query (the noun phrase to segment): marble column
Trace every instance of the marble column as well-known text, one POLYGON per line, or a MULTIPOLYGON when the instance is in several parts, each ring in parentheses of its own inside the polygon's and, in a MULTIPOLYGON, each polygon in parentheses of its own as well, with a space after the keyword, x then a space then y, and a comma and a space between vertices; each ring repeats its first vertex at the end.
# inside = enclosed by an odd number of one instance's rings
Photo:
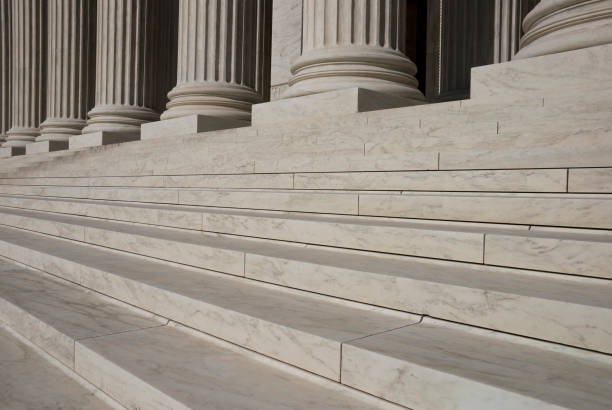
POLYGON ((250 120, 251 105, 269 99, 269 92, 271 13, 272 2, 268 0, 179 0, 179 22, 177 72, 177 85, 168 95, 169 100, 166 111, 162 115, 162 120, 196 114, 240 120, 250 120))
POLYGON ((87 126, 83 129, 82 134, 104 131, 125 135, 139 135, 141 124, 159 119, 159 111, 163 105, 168 87, 171 70, 165 69, 169 58, 170 46, 167 35, 173 10, 173 0, 97 0, 96 62, 95 85, 95 106, 88 114, 87 126))
POLYGON ((11 57, 12 61, 12 104, 11 127, 8 133, 7 141, 2 145, 6 147, 22 147, 35 140, 40 131, 39 127, 45 111, 45 74, 44 63, 46 59, 46 12, 47 0, 12 1, 12 37, 11 41, 12 49, 11 57))
POLYGON ((47 88, 46 119, 41 125, 41 135, 35 140, 40 141, 68 141, 70 136, 80 134, 86 123, 88 109, 92 107, 95 64, 95 31, 95 0, 48 0, 48 31, 47 88))
POLYGON ((11 107, 11 61, 10 57, 11 51, 11 26, 10 22, 11 12, 11 0, 0 0, 0 146, 6 139, 10 125, 11 107))
POLYGON ((292 76, 289 89, 284 94, 285 98, 293 97, 347 88, 358 87, 409 99, 421 101, 425 98, 418 89, 418 82, 415 77, 418 68, 406 55, 406 2, 402 0, 303 0, 303 17, 302 54, 292 66, 292 76))
POLYGON ((556 53, 612 43, 612 0, 541 0, 525 18, 523 24, 524 35, 521 39, 520 49, 515 58, 526 58, 556 53))

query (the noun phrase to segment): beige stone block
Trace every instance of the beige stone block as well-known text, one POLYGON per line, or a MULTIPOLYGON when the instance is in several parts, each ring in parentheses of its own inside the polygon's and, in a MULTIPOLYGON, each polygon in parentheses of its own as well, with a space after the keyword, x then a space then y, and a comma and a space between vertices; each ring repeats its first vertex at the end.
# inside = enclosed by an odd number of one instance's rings
POLYGON ((366 410, 392 407, 381 402, 376 403, 331 383, 310 380, 278 366, 271 365, 242 351, 204 336, 182 331, 171 325, 134 332, 124 333, 102 338, 90 339, 77 342, 76 349, 77 354, 76 367, 79 374, 98 386, 104 386, 108 393, 128 408, 165 408, 180 409, 197 408, 204 405, 208 408, 229 408, 237 410, 246 410, 255 408, 304 410, 313 408, 335 410, 358 409, 366 410), (160 376, 159 369, 163 369, 164 376, 160 376))
POLYGON ((612 341, 608 335, 611 325, 612 305, 609 296, 610 283, 597 279, 589 279, 454 262, 425 260, 405 257, 373 256, 356 252, 352 254, 327 251, 311 251, 307 253, 299 249, 270 256, 248 254, 246 262, 246 276, 267 282, 366 303, 502 331, 605 352, 612 352, 612 341))
POLYGON ((1 390, 3 400, 2 407, 13 409, 39 409, 49 407, 49 403, 58 408, 71 409, 107 410, 112 408, 95 392, 76 381, 34 349, 20 341, 14 334, 4 327, 0 327, 0 350, 2 354, 0 358, 0 380, 4 380, 1 390))
POLYGON ((138 187, 128 188, 123 188, 117 187, 113 188, 91 187, 89 190, 89 198, 99 200, 125 201, 149 203, 159 203, 174 204, 178 203, 178 190, 174 189, 156 188, 142 188, 138 187))
POLYGON ((145 123, 141 124, 141 139, 144 140, 167 137, 174 137, 184 135, 234 128, 249 126, 249 122, 237 119, 199 115, 198 114, 158 121, 145 123))
POLYGON ((568 192, 580 192, 603 193, 612 193, 612 168, 601 168, 599 169, 570 169, 568 179, 568 192))
POLYGON ((359 195, 359 215, 448 220, 524 224, 592 228, 612 228, 612 199, 606 196, 586 195, 577 196, 556 194, 483 194, 479 195, 469 194, 417 194, 407 193, 403 195, 359 195))
POLYGON ((138 140, 141 139, 139 135, 112 132, 108 131, 99 131, 75 136, 69 138, 69 149, 74 150, 93 147, 119 143, 138 140))
POLYGON ((48 140, 50 141, 42 141, 30 143, 25 146, 26 150, 26 155, 45 153, 62 150, 68 149, 68 141, 48 140))
POLYGON ((612 268, 609 263, 612 259, 612 235, 559 234, 543 232, 524 232, 519 236, 510 234, 506 235, 490 234, 486 235, 485 258, 485 263, 489 264, 547 271, 612 279, 612 268))
POLYGON ((572 408, 605 409, 612 398, 609 388, 601 383, 612 370, 610 361, 597 355, 586 353, 582 354, 548 344, 447 323, 426 318, 421 324, 406 327, 346 344, 343 348, 342 381, 350 386, 410 408, 455 410, 490 409, 559 409, 572 408))
POLYGON ((610 62, 612 58, 612 45, 604 45, 520 60, 514 60, 510 62, 479 67, 472 69, 471 82, 471 99, 492 98, 514 98, 526 96, 544 96, 573 93, 580 96, 592 90, 597 91, 605 87, 609 88, 612 75, 610 62))
POLYGON ((351 214, 356 214, 358 210, 358 199, 356 194, 299 192, 249 191, 209 190, 181 189, 179 193, 179 204, 184 205, 193 205, 219 207, 290 211, 305 212, 351 214))
POLYGON ((260 127, 266 124, 311 118, 325 117, 350 114, 410 105, 415 103, 410 100, 361 88, 350 88, 340 90, 274 101, 269 103, 257 104, 253 106, 252 122, 254 127, 260 127))
POLYGON ((381 190, 466 191, 531 192, 566 192, 567 170, 535 170, 498 170, 476 171, 449 171, 385 172, 319 173, 299 173, 295 175, 295 189, 336 189, 359 190, 381 190))

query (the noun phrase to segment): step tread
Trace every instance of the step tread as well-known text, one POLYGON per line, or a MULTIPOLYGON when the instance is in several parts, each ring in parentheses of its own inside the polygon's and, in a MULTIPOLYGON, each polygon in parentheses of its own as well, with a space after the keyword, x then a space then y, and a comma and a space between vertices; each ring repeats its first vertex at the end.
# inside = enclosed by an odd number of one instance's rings
MULTIPOLYGON (((124 404, 133 404, 139 408, 154 408, 158 397, 147 397, 142 394, 144 384, 162 392, 161 400, 175 401, 191 408, 253 408, 253 403, 269 403, 270 408, 290 409, 327 408, 326 403, 335 409, 347 409, 377 408, 348 395, 334 384, 316 383, 263 362, 238 351, 229 349, 211 341, 166 325, 167 321, 148 319, 149 314, 118 305, 82 287, 58 280, 41 273, 4 261, 0 261, 0 298, 34 318, 27 323, 18 317, 7 317, 10 313, 3 309, 0 319, 25 336, 33 343, 61 361, 57 351, 49 348, 50 336, 44 329, 52 327, 65 337, 76 350, 74 370, 99 387, 116 388, 113 384, 118 375, 108 371, 109 365, 121 368, 133 377, 119 380, 129 389, 131 397, 115 397, 116 389, 106 392, 124 404)), ((19 372, 13 368, 6 376, 14 379, 19 372)), ((0 356, 9 351, 3 348, 0 328, 0 356)), ((29 368, 25 366, 28 373, 39 367, 29 368)), ((48 371, 46 366, 38 364, 42 370, 48 371)))
MULTIPOLYGON (((395 277, 496 291, 546 299, 561 300, 573 303, 612 308, 612 303, 606 286, 600 281, 591 282, 569 277, 560 277, 508 268, 502 268, 451 262, 426 260, 408 257, 401 257, 381 255, 359 252, 298 246, 264 242, 218 235, 207 235, 202 233, 169 229, 60 215, 0 208, 0 214, 5 212, 24 216, 70 224, 149 237, 162 238, 166 240, 277 258, 297 261, 395 277)), ((592 239, 592 235, 579 234, 571 235, 561 232, 535 231, 525 231, 515 236, 555 238, 578 238, 582 240, 592 239)), ((603 236, 603 242, 608 243, 612 241, 611 236, 603 236)), ((601 235, 595 237, 600 240, 601 235)))
POLYGON ((33 349, 22 342, 5 328, 0 325, 0 396, 2 400, 1 407, 8 409, 34 409, 99 410, 112 408, 91 392, 59 369, 33 349))
MULTIPOLYGON (((84 340, 78 343, 77 350, 89 368, 80 370, 107 385, 114 391, 129 390, 122 399, 131 404, 133 392, 143 391, 139 385, 144 383, 188 408, 225 409, 251 409, 255 408, 278 409, 368 409, 383 408, 352 397, 336 388, 324 386, 301 379, 274 367, 264 365, 256 360, 184 333, 170 326, 119 334, 102 338, 84 340), (108 361, 139 380, 135 381, 121 377, 113 381, 113 372, 96 365, 101 360, 108 361)), ((156 408, 158 398, 135 393, 142 408, 156 408)), ((164 401, 168 408, 174 408, 172 402, 164 401)))
POLYGON ((441 409, 463 409, 480 407, 486 401, 488 408, 509 409, 515 408, 536 409, 557 406, 579 410, 608 409, 612 399, 612 360, 610 356, 571 351, 561 347, 470 328, 426 318, 422 323, 388 332, 349 343, 344 347, 343 382, 366 391, 382 393, 383 397, 412 408, 421 408, 429 401, 441 409), (514 401, 504 394, 515 394, 534 399, 526 402, 514 401), (449 387, 443 395, 433 380, 449 387), (368 379, 360 377, 365 372, 378 375, 368 379))

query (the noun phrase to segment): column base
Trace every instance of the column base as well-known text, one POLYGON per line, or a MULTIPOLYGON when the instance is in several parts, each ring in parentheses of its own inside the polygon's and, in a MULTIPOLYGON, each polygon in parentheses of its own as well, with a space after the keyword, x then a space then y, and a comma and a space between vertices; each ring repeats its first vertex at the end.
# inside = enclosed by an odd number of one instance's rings
POLYGON ((36 154, 41 153, 46 153, 55 151, 64 150, 68 149, 68 141, 47 140, 45 141, 40 141, 31 143, 26 145, 25 150, 26 155, 36 154))
POLYGON ((28 144, 35 141, 35 140, 40 134, 39 128, 12 127, 7 133, 7 140, 3 143, 3 147, 24 147, 28 144))
POLYGON ((147 123, 141 126, 141 140, 168 137, 173 137, 204 132, 243 127, 249 126, 250 122, 231 118, 215 117, 196 114, 182 117, 147 123))
POLYGON ((129 134, 104 131, 94 132, 70 137, 68 146, 69 150, 74 150, 119 143, 140 140, 140 134, 129 134))
POLYGON ((159 114, 151 109, 145 107, 118 105, 102 105, 94 107, 88 114, 89 118, 86 126, 82 131, 83 135, 92 133, 103 132, 108 132, 114 134, 122 134, 127 137, 140 136, 140 128, 142 124, 153 121, 159 120, 159 114))
POLYGON ((76 135, 80 135, 83 129, 87 124, 86 120, 72 119, 63 119, 46 119, 41 125, 40 136, 36 138, 36 141, 46 141, 50 140, 57 141, 64 141, 67 143, 70 137, 76 135))
POLYGON ((25 153, 25 147, 18 147, 11 146, 7 147, 1 147, 0 150, 0 158, 7 158, 15 156, 24 155, 25 153))
POLYGON ((168 94, 167 110, 161 115, 161 119, 165 120, 192 115, 199 115, 245 121, 250 121, 252 105, 261 102, 261 97, 253 90, 245 86, 228 83, 207 83, 189 83, 178 85, 168 94))
POLYGON ((257 126, 287 121, 303 120, 310 118, 338 116, 370 111, 408 106, 423 102, 393 96, 361 88, 351 88, 280 100, 253 106, 252 125, 257 126))

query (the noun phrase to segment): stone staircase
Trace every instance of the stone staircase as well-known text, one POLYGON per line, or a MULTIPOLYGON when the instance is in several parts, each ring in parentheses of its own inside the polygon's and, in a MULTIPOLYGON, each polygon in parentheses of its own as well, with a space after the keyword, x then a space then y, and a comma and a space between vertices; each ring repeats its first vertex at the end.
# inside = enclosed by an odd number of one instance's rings
MULTIPOLYGON (((253 126, 179 137, 150 139, 75 151, 61 151, 3 160, 0 164, 0 256, 0 351, 11 346, 41 351, 71 378, 76 397, 65 408, 125 407, 129 408, 282 409, 610 409, 612 403, 612 95, 599 83, 578 78, 584 92, 536 89, 542 77, 529 70, 551 67, 534 60, 528 71, 525 60, 488 68, 483 78, 495 78, 491 72, 520 68, 527 95, 485 96, 475 69, 476 98, 465 101, 278 122, 255 111, 253 126)), ((503 78, 488 89, 498 94, 503 78)), ((58 389, 69 381, 57 378, 58 389)))

